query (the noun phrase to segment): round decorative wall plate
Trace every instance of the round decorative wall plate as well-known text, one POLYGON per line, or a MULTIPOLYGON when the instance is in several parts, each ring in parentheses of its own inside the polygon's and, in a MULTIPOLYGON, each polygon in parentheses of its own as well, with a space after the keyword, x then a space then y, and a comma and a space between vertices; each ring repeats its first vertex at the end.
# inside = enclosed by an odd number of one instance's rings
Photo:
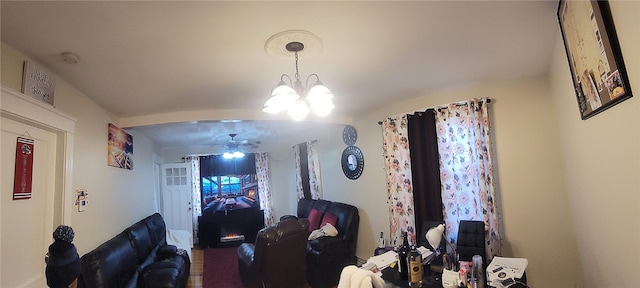
POLYGON ((351 179, 355 179, 359 178, 362 173, 364 165, 364 161, 362 151, 358 147, 354 146, 349 146, 344 149, 341 159, 341 164, 343 172, 347 178, 351 179))
POLYGON ((357 140, 357 133, 354 127, 350 125, 347 125, 343 130, 343 140, 345 144, 351 146, 355 144, 357 140))

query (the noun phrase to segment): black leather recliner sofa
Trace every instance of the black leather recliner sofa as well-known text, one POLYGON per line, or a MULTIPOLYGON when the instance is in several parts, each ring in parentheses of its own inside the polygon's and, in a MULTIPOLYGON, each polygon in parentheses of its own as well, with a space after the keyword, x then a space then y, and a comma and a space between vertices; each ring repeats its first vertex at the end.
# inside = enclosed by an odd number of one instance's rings
POLYGON ((190 264, 189 256, 186 251, 178 250, 176 246, 166 244, 166 228, 164 220, 160 214, 156 213, 143 219, 129 227, 119 234, 81 257, 81 274, 78 280, 78 286, 90 288, 127 287, 187 287, 190 264))
MULTIPOLYGON (((297 218, 308 218, 313 208, 314 209, 321 211, 323 215, 330 214, 336 216, 337 220, 334 226, 338 231, 338 235, 334 237, 321 237, 307 242, 307 281, 314 288, 335 287, 338 283, 341 271, 346 266, 351 265, 355 265, 357 260, 355 255, 356 249, 359 225, 359 213, 356 207, 348 204, 324 200, 300 199, 298 203, 297 212, 297 218)), ((296 216, 286 215, 280 218, 283 219, 296 216)))

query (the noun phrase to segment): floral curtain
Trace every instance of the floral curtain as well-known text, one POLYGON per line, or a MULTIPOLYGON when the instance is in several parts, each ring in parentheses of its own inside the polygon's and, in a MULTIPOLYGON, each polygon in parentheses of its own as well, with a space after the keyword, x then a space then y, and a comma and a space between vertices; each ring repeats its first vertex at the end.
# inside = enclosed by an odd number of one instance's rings
POLYGON ((197 236, 199 232, 198 225, 198 217, 202 215, 201 197, 200 172, 200 160, 198 156, 185 156, 185 162, 189 164, 191 168, 192 188, 192 209, 193 213, 192 214, 193 231, 192 235, 194 240, 194 243, 198 243, 198 238, 197 236))
POLYGON ((402 239, 401 235, 403 231, 407 231, 410 239, 415 242, 416 238, 415 231, 415 226, 414 205, 411 172, 411 164, 407 134, 407 116, 403 115, 392 118, 388 118, 382 121, 383 147, 383 154, 385 165, 388 200, 391 241, 391 246, 397 246, 401 245, 402 239))
POLYGON ((264 213, 264 219, 266 227, 270 226, 275 223, 273 212, 272 203, 272 195, 270 189, 270 184, 269 162, 267 153, 255 153, 255 159, 256 171, 258 183, 258 192, 259 194, 260 206, 264 213))
POLYGON ((494 255, 500 255, 499 234, 497 212, 494 205, 495 191, 493 180, 493 169, 491 155, 491 147, 489 121, 487 99, 473 99, 468 101, 450 104, 436 108, 436 127, 438 142, 438 151, 440 158, 440 175, 442 187, 442 196, 444 220, 446 224, 447 239, 452 245, 456 243, 458 231, 458 224, 460 220, 471 220, 484 221, 487 258, 489 262, 494 255))

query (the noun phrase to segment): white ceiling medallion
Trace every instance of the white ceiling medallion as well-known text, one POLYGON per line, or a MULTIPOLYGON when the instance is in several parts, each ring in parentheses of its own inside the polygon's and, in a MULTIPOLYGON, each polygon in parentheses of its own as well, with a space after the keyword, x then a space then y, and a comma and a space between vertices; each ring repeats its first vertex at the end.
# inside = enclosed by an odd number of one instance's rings
POLYGON ((294 54, 286 49, 286 44, 293 42, 304 43, 304 49, 297 53, 300 58, 312 55, 315 55, 322 51, 323 47, 323 42, 318 36, 308 31, 302 30, 289 30, 281 32, 270 37, 266 42, 264 48, 267 54, 274 57, 282 59, 290 59, 294 57, 294 54))

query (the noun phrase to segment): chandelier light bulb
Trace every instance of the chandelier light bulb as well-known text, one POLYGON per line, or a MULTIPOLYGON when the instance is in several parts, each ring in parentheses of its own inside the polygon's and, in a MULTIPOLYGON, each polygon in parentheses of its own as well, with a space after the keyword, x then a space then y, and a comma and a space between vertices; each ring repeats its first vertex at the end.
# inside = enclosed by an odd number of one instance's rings
POLYGON ((305 101, 299 100, 290 108, 289 107, 288 113, 292 119, 296 121, 300 121, 304 119, 308 114, 310 110, 305 101))
POLYGON ((282 80, 272 92, 272 97, 266 101, 262 110, 264 112, 272 114, 276 114, 287 110, 294 105, 299 98, 299 96, 294 89, 287 85, 282 80))
POLYGON ((317 115, 321 117, 325 117, 326 116, 332 111, 335 106, 331 101, 312 101, 311 103, 310 101, 311 110, 317 115))
POLYGON ((238 151, 233 151, 235 152, 226 152, 222 154, 223 158, 228 159, 241 158, 245 156, 246 155, 242 152, 238 151))
MULTIPOLYGON (((306 97, 306 100, 311 102, 318 101, 331 101, 333 97, 333 95, 326 86, 320 84, 312 86, 308 93, 306 97)), ((316 82, 320 83, 320 81, 316 82)))

